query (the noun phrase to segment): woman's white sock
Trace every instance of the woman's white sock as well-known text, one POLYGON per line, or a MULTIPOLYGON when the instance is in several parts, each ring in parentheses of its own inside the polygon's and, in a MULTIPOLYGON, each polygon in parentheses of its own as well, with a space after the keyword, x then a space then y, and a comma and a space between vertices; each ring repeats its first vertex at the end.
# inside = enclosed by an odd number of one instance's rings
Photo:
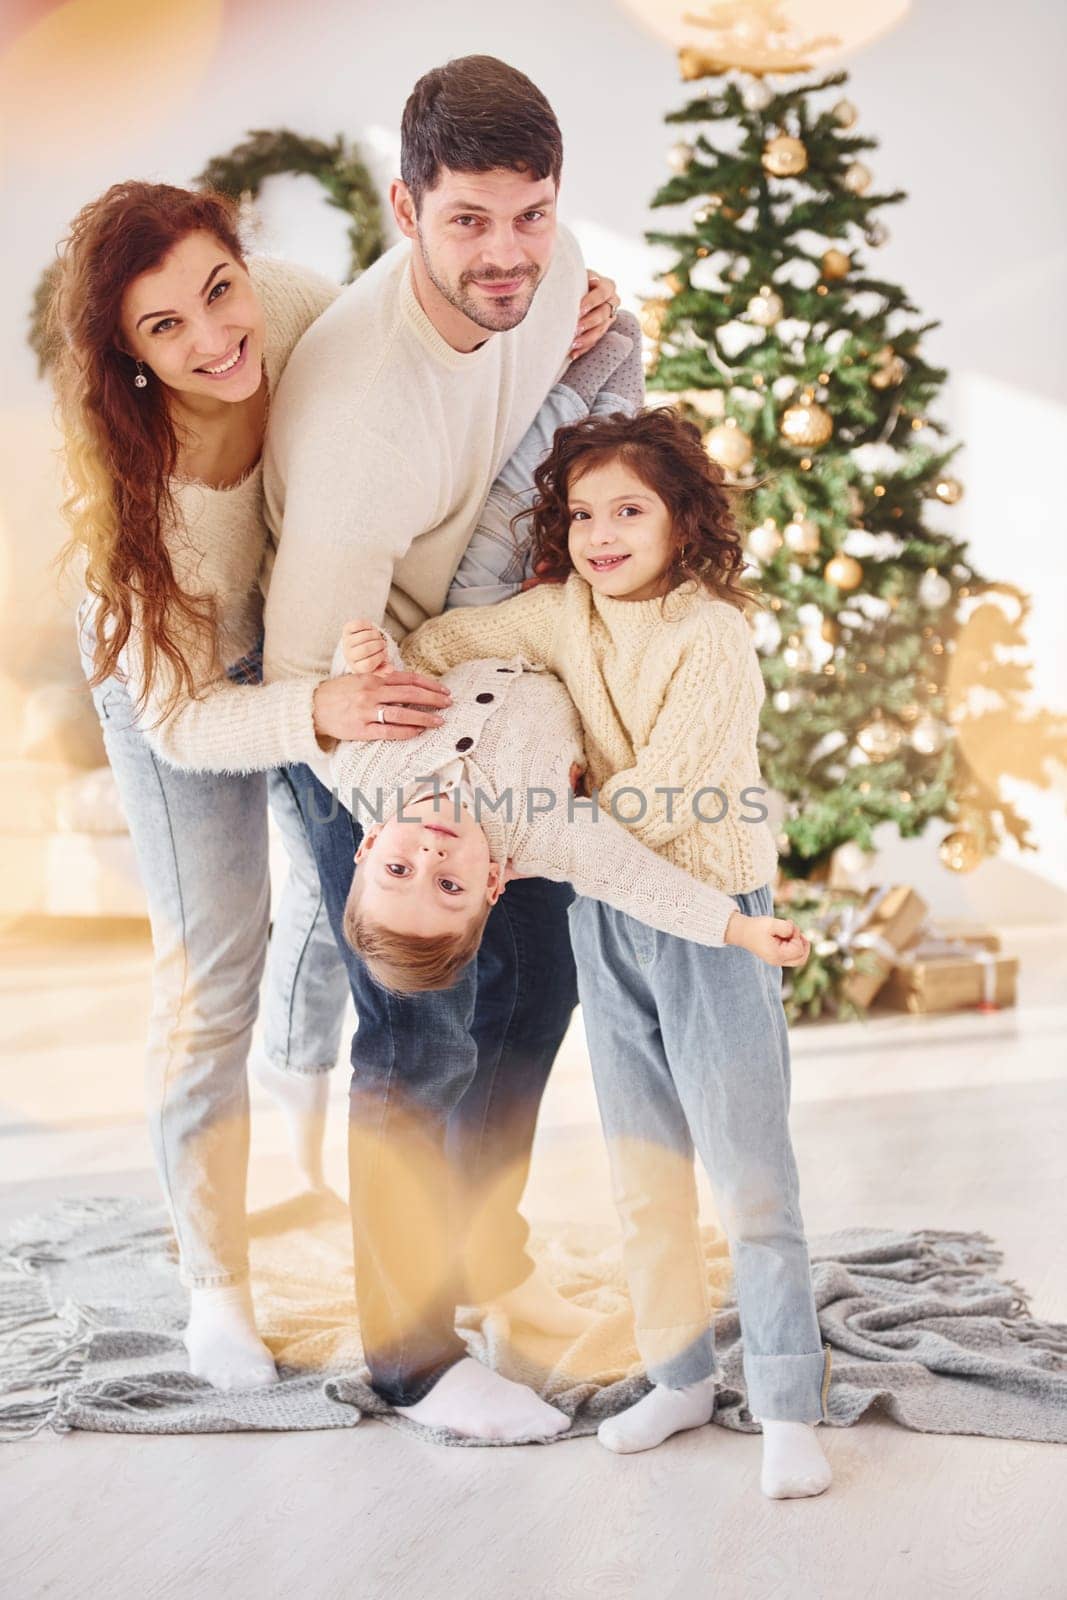
POLYGON ((714 1409, 715 1379, 709 1378, 682 1388, 668 1388, 658 1384, 640 1400, 626 1410, 602 1422, 598 1429, 598 1438, 602 1445, 616 1453, 635 1453, 657 1447, 673 1434, 704 1425, 710 1421, 714 1409))
POLYGON ((326 1187, 323 1169, 323 1155, 330 1076, 328 1072, 302 1073, 282 1070, 272 1065, 260 1050, 252 1055, 251 1064, 254 1077, 283 1111, 294 1158, 308 1187, 319 1191, 326 1187))
POLYGON ((814 1425, 800 1422, 761 1419, 763 1434, 763 1462, 761 1474, 761 1489, 768 1497, 777 1499, 815 1496, 825 1492, 832 1480, 831 1468, 816 1437, 814 1425))
POLYGON ((236 1284, 196 1288, 191 1291, 189 1321, 184 1337, 191 1372, 216 1388, 226 1390, 263 1387, 277 1380, 277 1373, 272 1356, 256 1330, 250 1290, 246 1281, 236 1284))

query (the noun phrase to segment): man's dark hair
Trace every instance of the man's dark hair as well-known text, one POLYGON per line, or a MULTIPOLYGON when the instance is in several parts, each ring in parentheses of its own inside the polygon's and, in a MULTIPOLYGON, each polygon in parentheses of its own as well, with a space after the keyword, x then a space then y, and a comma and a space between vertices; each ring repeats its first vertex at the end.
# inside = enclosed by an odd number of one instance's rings
POLYGON ((556 118, 544 94, 523 73, 492 56, 474 55, 456 59, 425 74, 414 87, 404 109, 401 134, 401 175, 419 211, 424 194, 435 187, 442 168, 477 173, 503 168, 528 173, 536 181, 550 176, 558 186, 562 167, 562 138, 556 118))

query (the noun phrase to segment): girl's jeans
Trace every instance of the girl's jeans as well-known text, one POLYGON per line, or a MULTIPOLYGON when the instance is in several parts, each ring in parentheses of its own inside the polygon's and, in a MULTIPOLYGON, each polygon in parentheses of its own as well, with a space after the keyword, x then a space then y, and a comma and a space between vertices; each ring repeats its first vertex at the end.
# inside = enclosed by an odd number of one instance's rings
MULTIPOLYGON (((813 1422, 822 1418, 829 1355, 821 1347, 788 1123, 790 1066, 787 1026, 781 1001, 781 971, 736 947, 710 948, 654 930, 599 902, 579 896, 568 911, 580 998, 623 1238, 624 1264, 634 1309, 639 1350, 653 1382, 679 1388, 718 1374, 693 1167, 694 1144, 707 1170, 731 1250, 740 1318, 749 1409, 756 1418, 813 1422)), ((733 897, 746 915, 772 915, 772 892, 767 886, 733 897)))
POLYGON ((241 1281, 248 1269, 245 1199, 249 1133, 247 1060, 265 963, 264 1052, 274 1066, 301 1074, 328 1071, 337 1060, 348 982, 325 912, 318 876, 300 812, 285 770, 239 776, 181 771, 161 761, 135 723, 131 698, 116 679, 92 690, 109 760, 123 803, 148 904, 154 951, 151 1015, 147 1048, 147 1096, 150 1127, 159 1174, 179 1245, 182 1281, 192 1287, 241 1281), (268 796, 291 862, 288 880, 277 903, 269 946, 268 796))

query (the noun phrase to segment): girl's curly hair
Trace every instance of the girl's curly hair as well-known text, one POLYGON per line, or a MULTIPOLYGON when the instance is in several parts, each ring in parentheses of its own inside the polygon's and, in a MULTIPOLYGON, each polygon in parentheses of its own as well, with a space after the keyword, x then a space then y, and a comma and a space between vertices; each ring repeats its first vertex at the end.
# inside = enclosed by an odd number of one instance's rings
POLYGON ((531 539, 535 570, 544 578, 566 578, 574 569, 567 545, 571 518, 568 502, 570 488, 587 472, 618 458, 662 500, 670 513, 673 551, 665 576, 667 592, 693 579, 717 597, 742 609, 755 603, 755 596, 739 580, 746 563, 721 470, 706 454, 699 429, 670 407, 644 409, 631 417, 623 413, 588 417, 557 430, 551 451, 534 475, 537 495, 534 505, 516 521, 531 517, 531 539))

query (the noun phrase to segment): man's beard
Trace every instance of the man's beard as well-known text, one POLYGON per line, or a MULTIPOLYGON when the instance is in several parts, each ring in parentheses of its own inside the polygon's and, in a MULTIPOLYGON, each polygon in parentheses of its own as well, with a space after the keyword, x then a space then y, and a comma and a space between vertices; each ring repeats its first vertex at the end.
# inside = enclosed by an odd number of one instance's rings
POLYGON ((447 301, 477 326, 491 332, 506 331, 522 322, 527 314, 541 277, 540 269, 532 264, 518 273, 462 273, 458 285, 450 285, 437 271, 420 232, 419 243, 424 265, 430 280, 447 301), (470 287, 478 282, 510 282, 517 278, 522 279, 514 294, 500 301, 479 299, 470 287))

